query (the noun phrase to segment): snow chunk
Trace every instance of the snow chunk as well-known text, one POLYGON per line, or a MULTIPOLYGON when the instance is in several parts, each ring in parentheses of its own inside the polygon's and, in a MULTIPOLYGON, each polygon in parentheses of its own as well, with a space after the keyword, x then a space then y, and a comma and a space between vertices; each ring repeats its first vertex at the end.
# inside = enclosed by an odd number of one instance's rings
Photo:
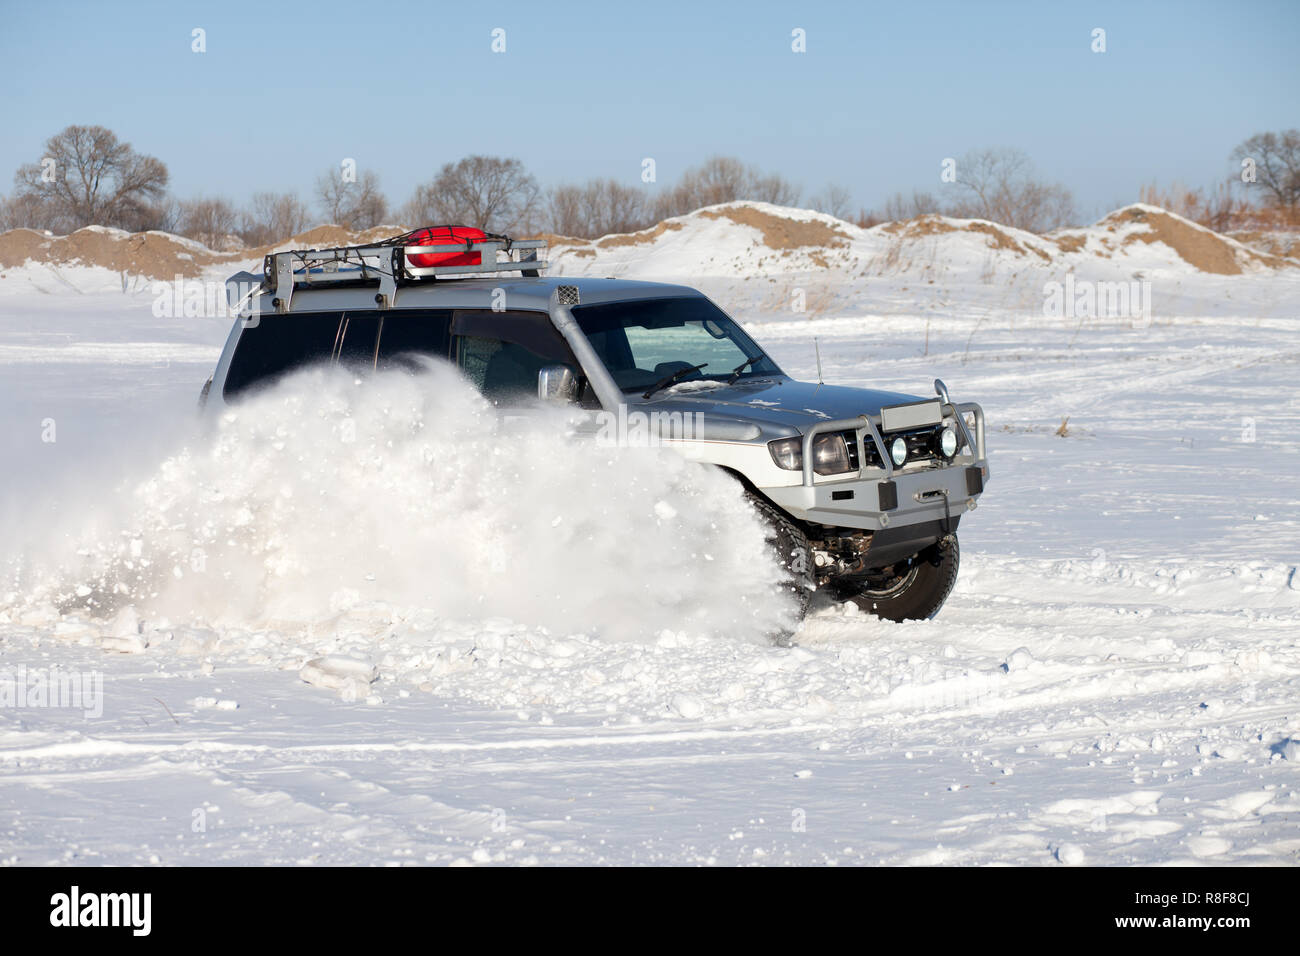
POLYGON ((369 661, 340 656, 328 656, 311 660, 301 668, 299 676, 302 680, 311 685, 337 691, 344 700, 363 700, 369 696, 369 687, 378 677, 378 668, 369 661))

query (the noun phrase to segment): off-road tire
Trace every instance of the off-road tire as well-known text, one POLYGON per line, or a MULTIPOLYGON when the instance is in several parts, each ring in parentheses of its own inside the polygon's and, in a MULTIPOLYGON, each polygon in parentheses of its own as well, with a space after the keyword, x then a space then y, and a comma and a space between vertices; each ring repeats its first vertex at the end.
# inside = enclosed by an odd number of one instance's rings
POLYGON ((833 590, 840 601, 850 600, 863 610, 884 619, 894 621, 932 619, 939 611, 953 589, 961 560, 956 534, 950 534, 925 551, 911 559, 897 563, 888 573, 888 580, 878 580, 869 586, 839 586, 833 590))
MULTIPOLYGON (((778 562, 790 574, 785 586, 789 588, 797 606, 797 621, 802 621, 808 611, 816 586, 813 574, 812 557, 807 538, 803 531, 781 511, 769 502, 751 492, 747 492, 745 496, 767 525, 767 541, 778 562)), ((787 643, 793 635, 778 635, 778 640, 787 643)))

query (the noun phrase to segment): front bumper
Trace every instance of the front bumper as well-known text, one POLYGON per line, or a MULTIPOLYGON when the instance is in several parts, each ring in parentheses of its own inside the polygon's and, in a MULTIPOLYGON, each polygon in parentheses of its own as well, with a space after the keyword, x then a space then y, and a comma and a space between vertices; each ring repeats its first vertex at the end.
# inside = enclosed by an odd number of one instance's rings
POLYGON ((983 409, 973 403, 959 405, 941 404, 942 418, 953 422, 963 436, 963 449, 953 460, 936 467, 930 463, 895 469, 887 453, 880 414, 819 423, 803 434, 803 480, 800 485, 762 488, 763 493, 785 510, 806 521, 838 527, 873 530, 932 521, 949 521, 974 508, 988 478, 983 409), (856 475, 823 478, 812 471, 812 443, 817 434, 855 430, 860 449, 867 442, 874 442, 885 468, 863 466, 856 475))
POLYGON ((852 479, 814 484, 760 489, 776 504, 803 520, 838 527, 873 530, 937 520, 954 519, 976 507, 976 501, 983 488, 984 472, 979 465, 950 465, 909 474, 897 472, 890 478, 852 479))

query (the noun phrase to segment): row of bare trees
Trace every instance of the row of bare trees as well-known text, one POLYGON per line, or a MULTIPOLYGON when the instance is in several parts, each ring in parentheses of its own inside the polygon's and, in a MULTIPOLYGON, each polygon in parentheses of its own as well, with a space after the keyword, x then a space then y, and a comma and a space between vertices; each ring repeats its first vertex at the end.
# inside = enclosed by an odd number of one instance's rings
MULTIPOLYGON (((386 223, 464 223, 499 232, 526 233, 545 231, 584 238, 635 230, 707 205, 747 198, 794 206, 802 191, 791 182, 730 157, 716 157, 686 172, 672 185, 657 192, 605 178, 543 190, 518 159, 476 155, 446 164, 400 208, 390 206, 375 172, 345 168, 325 171, 314 181, 314 210, 293 193, 257 193, 245 208, 217 196, 180 200, 168 195, 169 173, 162 160, 139 153, 109 130, 98 126, 70 126, 47 140, 43 160, 23 166, 16 175, 14 195, 0 199, 0 230, 23 227, 64 234, 91 223, 134 231, 163 230, 191 237, 215 249, 269 244, 304 230, 314 222, 326 221, 352 229, 367 229, 386 223)), ((849 190, 833 186, 826 193, 836 214, 845 213, 849 190)))
MULTIPOLYGON (((314 183, 314 209, 293 193, 259 193, 242 209, 224 198, 176 199, 168 195, 169 173, 162 160, 139 153, 102 126, 70 126, 46 141, 44 157, 17 170, 13 195, 0 199, 0 230, 24 226, 63 234, 92 223, 136 231, 160 229, 188 236, 216 249, 278 242, 322 220, 356 230, 387 224, 463 223, 513 235, 546 232, 586 238, 640 229, 711 204, 754 199, 787 206, 800 205, 803 190, 792 182, 731 157, 718 156, 685 171, 675 182, 660 187, 600 177, 543 190, 518 159, 476 155, 445 164, 400 207, 391 207, 374 171, 344 167, 322 173, 314 183)), ((1025 153, 1006 148, 971 151, 953 162, 935 191, 893 195, 879 212, 860 211, 855 219, 862 225, 931 213, 990 220, 1040 233, 1069 223, 1075 215, 1071 193, 1065 186, 1039 178, 1025 153)), ((1239 220, 1242 209, 1281 211, 1293 222, 1300 202, 1300 130, 1252 136, 1235 149, 1232 157, 1250 168, 1254 193, 1246 195, 1227 185, 1208 195, 1186 189, 1163 195, 1149 186, 1143 197, 1176 203, 1176 210, 1220 229, 1239 220)), ((851 191, 832 183, 805 204, 839 218, 850 218, 851 191)))
POLYGON ((676 183, 655 195, 639 187, 606 178, 595 178, 579 184, 566 184, 551 189, 546 196, 546 219, 549 230, 562 235, 589 238, 619 232, 635 231, 706 206, 740 200, 753 200, 788 206, 798 205, 802 189, 777 174, 768 174, 735 158, 718 156, 685 171, 676 183))
MULTIPOLYGON (((897 193, 888 200, 879 214, 864 213, 858 218, 862 224, 905 219, 932 213, 962 218, 982 218, 1040 233, 1069 223, 1074 215, 1073 200, 1067 187, 1038 178, 1026 154, 1013 149, 988 149, 971 152, 955 162, 953 183, 944 185, 944 192, 897 193)), ((1300 130, 1292 129, 1278 133, 1268 132, 1254 135, 1237 146, 1230 156, 1237 169, 1232 177, 1209 188, 1191 188, 1178 183, 1163 189, 1152 183, 1141 188, 1140 200, 1162 207, 1218 231, 1260 227, 1300 227, 1300 130)))
POLYGON ((1020 150, 1001 148, 972 151, 952 162, 950 181, 942 183, 937 192, 914 191, 909 195, 897 193, 890 197, 879 214, 865 213, 860 217, 866 224, 907 219, 926 214, 938 214, 961 218, 985 219, 1040 234, 1071 223, 1075 214, 1072 194, 1064 185, 1040 179, 1027 156, 1020 150))

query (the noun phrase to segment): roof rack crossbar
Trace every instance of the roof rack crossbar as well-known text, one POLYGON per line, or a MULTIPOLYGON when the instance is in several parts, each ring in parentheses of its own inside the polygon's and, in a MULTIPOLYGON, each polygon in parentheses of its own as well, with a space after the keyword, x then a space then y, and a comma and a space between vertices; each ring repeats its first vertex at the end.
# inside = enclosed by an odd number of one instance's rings
POLYGON ((410 233, 392 239, 366 245, 288 251, 266 255, 263 267, 263 288, 273 294, 272 306, 279 312, 288 312, 294 290, 343 282, 378 281, 377 304, 382 308, 393 307, 399 279, 518 272, 526 276, 537 276, 545 266, 544 254, 547 244, 545 240, 515 240, 502 236, 433 245, 399 245, 410 233), (480 263, 475 265, 410 266, 407 255, 461 254, 480 252, 480 263))

